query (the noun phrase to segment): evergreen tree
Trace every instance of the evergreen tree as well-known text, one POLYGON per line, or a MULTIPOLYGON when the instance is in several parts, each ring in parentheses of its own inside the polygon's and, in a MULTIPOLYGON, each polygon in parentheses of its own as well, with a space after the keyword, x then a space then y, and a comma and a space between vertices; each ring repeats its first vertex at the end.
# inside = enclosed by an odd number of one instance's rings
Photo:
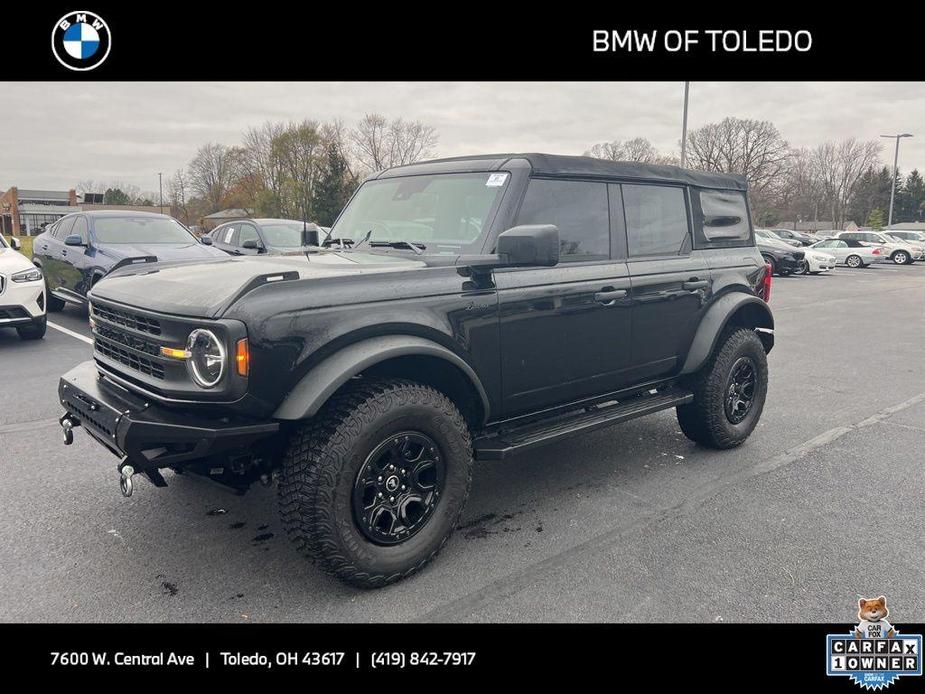
POLYGON ((925 181, 917 170, 913 170, 904 180, 901 188, 897 182, 897 188, 893 219, 894 222, 912 222, 920 219, 925 198, 925 181))
POLYGON ((356 181, 349 169, 348 163, 336 141, 332 141, 327 144, 323 167, 320 177, 315 189, 315 195, 313 203, 314 221, 323 226, 330 226, 334 221, 346 203, 356 187, 356 181))
POLYGON ((886 217, 884 211, 879 208, 875 208, 870 213, 867 219, 866 225, 878 231, 883 229, 886 224, 886 217))

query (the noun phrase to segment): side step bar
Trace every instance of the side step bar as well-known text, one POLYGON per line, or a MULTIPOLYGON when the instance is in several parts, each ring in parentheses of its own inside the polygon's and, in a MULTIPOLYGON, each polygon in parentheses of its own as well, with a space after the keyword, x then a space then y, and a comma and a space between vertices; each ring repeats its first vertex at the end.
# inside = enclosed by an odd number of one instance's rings
POLYGON ((476 460, 501 460, 512 454, 517 453, 569 437, 680 405, 691 403, 694 395, 689 391, 677 387, 660 392, 638 395, 623 401, 600 405, 544 420, 536 421, 516 427, 502 428, 496 432, 478 437, 473 444, 476 460))

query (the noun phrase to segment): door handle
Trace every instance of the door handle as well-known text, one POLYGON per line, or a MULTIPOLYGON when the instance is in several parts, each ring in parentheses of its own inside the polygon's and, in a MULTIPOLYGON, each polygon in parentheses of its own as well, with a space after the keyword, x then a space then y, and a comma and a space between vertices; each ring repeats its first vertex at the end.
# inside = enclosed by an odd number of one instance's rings
POLYGON ((45 244, 42 246, 42 250, 47 250, 48 247, 47 244, 45 244))
POLYGON ((61 255, 63 256, 67 256, 67 252, 66 250, 62 250, 61 255))
POLYGON ((709 286, 709 280, 701 280, 697 278, 692 278, 682 284, 683 289, 688 290, 704 289, 709 286))
POLYGON ((594 300, 605 305, 612 305, 617 300, 623 298, 627 295, 627 290, 623 289, 619 289, 605 288, 605 289, 594 294, 594 300))

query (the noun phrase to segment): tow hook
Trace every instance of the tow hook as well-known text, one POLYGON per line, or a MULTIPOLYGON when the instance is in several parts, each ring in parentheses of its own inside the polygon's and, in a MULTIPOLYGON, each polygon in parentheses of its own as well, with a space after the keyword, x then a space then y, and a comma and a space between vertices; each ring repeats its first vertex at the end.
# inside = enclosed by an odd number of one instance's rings
POLYGON ((135 473, 134 467, 126 463, 119 468, 120 478, 119 482, 122 495, 125 497, 131 497, 133 493, 133 483, 132 478, 135 473))
POLYGON ((73 428, 80 425, 80 421, 75 419, 69 414, 65 414, 59 419, 59 423, 62 428, 64 445, 71 445, 73 441, 73 428))

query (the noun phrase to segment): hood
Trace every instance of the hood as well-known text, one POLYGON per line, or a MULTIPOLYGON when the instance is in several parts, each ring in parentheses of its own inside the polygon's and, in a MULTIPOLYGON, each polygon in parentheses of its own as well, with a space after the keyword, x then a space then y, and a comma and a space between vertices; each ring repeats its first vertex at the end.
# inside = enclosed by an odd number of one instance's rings
POLYGON ((254 288, 269 281, 322 278, 420 269, 429 266, 425 262, 404 256, 393 256, 351 252, 343 253, 329 252, 325 253, 234 257, 220 252, 222 257, 203 262, 163 262, 133 265, 118 269, 105 277, 94 286, 89 298, 101 298, 158 312, 197 317, 218 317, 241 296, 254 288))
POLYGON ((0 273, 5 274, 10 274, 33 268, 34 267, 32 262, 25 256, 9 247, 4 246, 0 248, 0 273))
POLYGON ((149 256, 155 256, 161 261, 208 259, 226 256, 222 251, 194 242, 186 244, 165 244, 161 243, 141 244, 102 244, 97 248, 98 253, 117 261, 130 257, 149 256))

